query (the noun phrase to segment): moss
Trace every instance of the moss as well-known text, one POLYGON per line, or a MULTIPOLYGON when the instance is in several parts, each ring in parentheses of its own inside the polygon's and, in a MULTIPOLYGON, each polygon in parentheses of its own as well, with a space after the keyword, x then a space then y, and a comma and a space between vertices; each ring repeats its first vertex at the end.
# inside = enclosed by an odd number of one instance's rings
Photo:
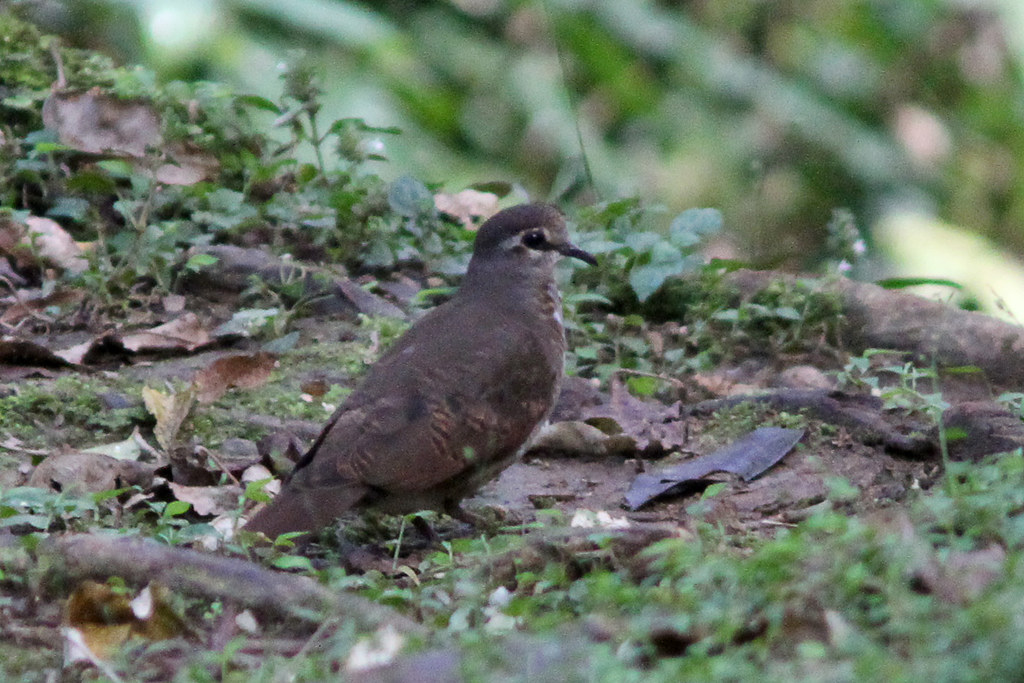
POLYGON ((86 446, 107 440, 126 438, 134 426, 149 419, 141 402, 122 408, 110 409, 103 404, 100 395, 108 392, 133 394, 132 384, 124 381, 96 376, 65 375, 53 380, 29 380, 12 387, 15 393, 0 399, 0 432, 19 438, 30 448, 65 443, 86 446))

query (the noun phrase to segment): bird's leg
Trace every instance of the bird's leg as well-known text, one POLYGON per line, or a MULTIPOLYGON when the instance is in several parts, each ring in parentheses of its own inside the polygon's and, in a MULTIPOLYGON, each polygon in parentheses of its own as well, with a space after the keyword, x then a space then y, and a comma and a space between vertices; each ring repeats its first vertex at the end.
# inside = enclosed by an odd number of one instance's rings
POLYGON ((442 540, 441 538, 433 528, 424 518, 417 514, 411 516, 411 523, 420 534, 432 545, 440 545, 442 540))

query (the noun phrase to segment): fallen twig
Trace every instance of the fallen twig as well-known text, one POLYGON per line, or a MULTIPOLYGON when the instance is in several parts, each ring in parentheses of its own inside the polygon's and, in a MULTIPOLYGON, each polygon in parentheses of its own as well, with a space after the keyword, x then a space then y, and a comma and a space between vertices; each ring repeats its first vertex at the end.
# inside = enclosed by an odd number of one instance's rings
POLYGON ((249 608, 279 616, 288 616, 317 622, 340 616, 355 622, 359 628, 374 629, 387 624, 405 633, 426 634, 425 627, 390 609, 358 596, 328 589, 310 578, 268 570, 244 559, 215 556, 188 549, 167 546, 145 539, 83 534, 53 538, 38 548, 40 559, 49 562, 50 585, 72 586, 85 579, 103 580, 116 575, 129 583, 142 584, 157 580, 179 594, 234 601, 249 608))

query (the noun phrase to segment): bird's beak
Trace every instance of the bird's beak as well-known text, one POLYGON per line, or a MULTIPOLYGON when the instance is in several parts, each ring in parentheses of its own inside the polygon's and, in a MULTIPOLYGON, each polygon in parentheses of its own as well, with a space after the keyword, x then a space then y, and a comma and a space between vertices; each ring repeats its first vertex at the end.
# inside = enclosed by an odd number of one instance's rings
POLYGON ((563 256, 576 258, 590 265, 595 266, 599 263, 593 255, 571 243, 567 243, 558 247, 557 250, 563 256))

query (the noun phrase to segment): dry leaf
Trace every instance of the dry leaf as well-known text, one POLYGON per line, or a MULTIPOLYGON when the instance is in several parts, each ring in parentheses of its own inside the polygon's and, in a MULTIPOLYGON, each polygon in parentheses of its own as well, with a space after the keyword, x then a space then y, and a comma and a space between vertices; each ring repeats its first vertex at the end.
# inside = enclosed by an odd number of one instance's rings
POLYGON ((103 444, 84 449, 82 453, 95 453, 105 455, 113 458, 117 460, 130 461, 137 461, 142 452, 138 437, 138 428, 136 427, 132 435, 122 441, 103 444))
POLYGON ((168 313, 179 313, 183 311, 187 301, 185 296, 177 294, 169 294, 161 297, 162 308, 168 313))
POLYGON ((36 467, 28 481, 29 487, 48 488, 60 491, 85 492, 95 492, 112 490, 129 486, 139 486, 144 489, 149 487, 152 483, 155 465, 140 463, 129 460, 120 460, 101 453, 77 452, 49 455, 36 467))
POLYGON ((179 349, 191 351, 209 343, 211 339, 208 331, 202 326, 198 317, 193 313, 189 312, 171 321, 148 330, 122 336, 121 342, 128 351, 179 349))
POLYGON ((88 268, 88 261, 83 257, 81 248, 61 226, 51 219, 33 216, 28 216, 23 224, 9 219, 4 219, 0 225, 0 250, 14 257, 17 266, 23 268, 41 263, 77 274, 82 272, 88 268))
POLYGON ((33 244, 36 251, 44 260, 71 273, 78 274, 88 269, 88 261, 83 257, 81 248, 57 222, 48 218, 30 216, 25 221, 28 227, 27 239, 33 244))
MULTIPOLYGON (((6 299, 5 303, 9 301, 10 305, 0 316, 0 322, 11 326, 15 326, 27 317, 43 315, 45 310, 50 307, 70 307, 80 303, 86 296, 84 290, 62 288, 45 295, 42 290, 20 290, 16 300, 6 299)), ((6 263, 6 259, 0 259, 0 266, 6 263)), ((10 278, 11 274, 0 273, 0 275, 10 278)))
POLYGON ((190 387, 183 392, 168 394, 149 387, 144 387, 141 392, 146 408, 156 419, 157 423, 153 433, 161 447, 167 452, 171 452, 176 442, 177 436, 189 413, 195 401, 195 391, 190 387))
POLYGON ((170 605, 169 590, 154 581, 130 601, 127 595, 106 585, 86 580, 70 596, 65 609, 64 622, 66 629, 66 662, 108 660, 132 637, 141 637, 151 640, 170 639, 186 632, 185 623, 170 605))
POLYGON ((212 403, 222 396, 232 387, 247 390, 257 388, 265 384, 277 363, 276 356, 265 352, 260 352, 255 354, 227 356, 216 360, 204 369, 197 371, 193 379, 193 384, 199 403, 212 403))
POLYGON ((469 189, 453 194, 439 193, 434 196, 435 207, 439 211, 459 220, 466 229, 471 229, 477 219, 486 219, 498 212, 498 198, 495 194, 469 189))
POLYGON ((578 456, 589 455, 603 455, 613 450, 625 440, 631 449, 634 445, 632 439, 618 439, 605 433, 596 427, 581 421, 564 421, 547 425, 540 430, 528 446, 529 451, 539 450, 573 454, 578 456))
POLYGON ((67 348, 55 351, 55 355, 73 364, 80 365, 87 364, 110 358, 124 358, 130 354, 123 346, 120 340, 112 334, 107 333, 93 339, 67 348))
POLYGON ((103 94, 97 87, 83 93, 68 93, 54 92, 45 101, 43 107, 43 120, 46 127, 56 131, 61 143, 80 151, 96 154, 110 153, 138 157, 144 157, 148 148, 158 148, 162 145, 161 122, 155 111, 146 103, 124 100, 103 94))
POLYGON ((188 148, 182 144, 176 144, 166 151, 172 162, 163 164, 156 169, 155 177, 157 181, 169 185, 177 185, 181 186, 192 185, 207 179, 213 178, 219 168, 219 162, 214 156, 204 151, 188 148))
POLYGON ((401 650, 406 639, 393 627, 388 625, 379 629, 373 636, 361 638, 351 649, 345 664, 345 671, 350 672, 362 671, 382 666, 391 662, 401 650))
POLYGON ((660 454, 684 445, 687 440, 686 421, 680 418, 680 408, 678 403, 667 407, 660 403, 644 401, 632 396, 621 381, 616 377, 611 380, 609 404, 584 409, 585 421, 608 434, 617 434, 634 440, 636 450, 650 454, 660 454))
POLYGON ((239 497, 242 492, 237 486, 230 485, 224 486, 187 486, 169 482, 168 485, 177 499, 191 504, 196 514, 204 516, 224 514, 236 510, 238 506, 239 497))
POLYGON ((65 626, 77 633, 67 635, 65 660, 68 664, 77 661, 93 661, 93 656, 108 660, 131 636, 134 619, 129 599, 124 595, 116 592, 107 585, 85 580, 70 596, 66 605, 64 621, 65 626))

